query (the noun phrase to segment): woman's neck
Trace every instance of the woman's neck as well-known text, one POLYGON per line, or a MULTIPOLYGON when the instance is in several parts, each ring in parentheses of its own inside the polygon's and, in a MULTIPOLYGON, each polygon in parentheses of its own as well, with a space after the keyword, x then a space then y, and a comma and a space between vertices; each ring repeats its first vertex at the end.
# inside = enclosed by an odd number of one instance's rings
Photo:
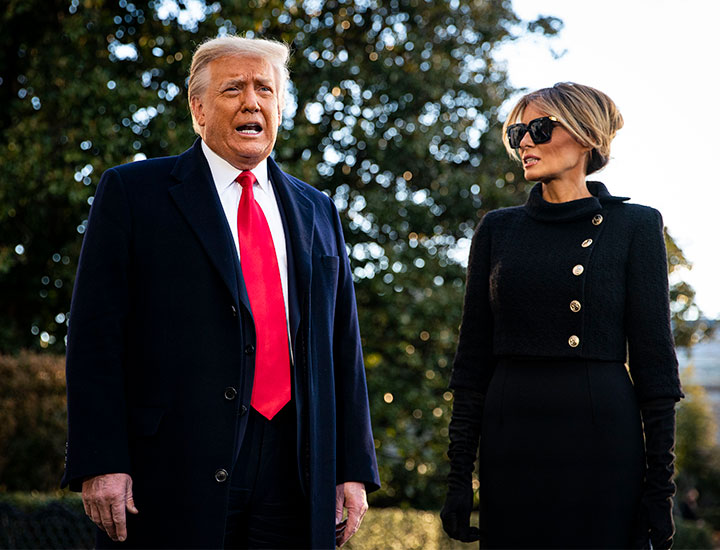
POLYGON ((582 179, 564 180, 557 179, 547 182, 543 182, 542 189, 542 196, 545 201, 553 203, 561 203, 590 197, 593 195, 589 192, 584 177, 582 179))

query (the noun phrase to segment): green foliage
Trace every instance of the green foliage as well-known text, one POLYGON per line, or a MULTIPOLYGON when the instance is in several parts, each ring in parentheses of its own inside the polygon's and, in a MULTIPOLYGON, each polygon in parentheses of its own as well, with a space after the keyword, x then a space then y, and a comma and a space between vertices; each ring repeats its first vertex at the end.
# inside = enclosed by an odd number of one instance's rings
POLYGON ((46 491, 58 488, 63 466, 66 428, 66 407, 64 358, 45 354, 40 355, 24 352, 16 356, 0 356, 0 450, 0 492, 32 489, 46 491))
POLYGON ((56 490, 57 491, 45 492, 34 491, 30 492, 17 491, 9 492, 0 492, 0 503, 8 504, 26 513, 30 513, 35 512, 51 504, 59 504, 74 512, 80 513, 84 514, 84 508, 80 494, 68 491, 56 490))
POLYGON ((3 291, 0 332, 0 352, 28 348, 47 348, 63 354, 66 322, 77 259, 95 185, 105 168, 131 160, 141 148, 148 157, 182 151, 191 143, 192 135, 181 96, 175 97, 182 87, 188 65, 175 59, 188 59, 193 45, 187 33, 152 16, 151 8, 129 10, 118 2, 90 1, 34 1, 11 2, 1 15, 4 32, 0 33, 1 101, 4 107, 0 116, 2 161, 0 165, 0 222, 3 228, 0 244, 0 285, 3 291), (138 61, 120 60, 111 53, 119 41, 137 44, 138 61), (152 52, 159 42, 167 53, 158 58, 152 52), (115 23, 115 18, 130 18, 130 22, 115 23))
POLYGON ((713 540, 713 532, 709 527, 691 522, 675 518, 676 530, 673 547, 679 549, 702 549, 707 550, 715 547, 713 540))
POLYGON ((711 404, 706 391, 702 386, 696 385, 691 383, 683 383, 683 389, 686 396, 680 403, 677 410, 676 463, 679 471, 694 475, 701 475, 705 467, 709 464, 711 454, 718 448, 716 439, 717 427, 711 404))
POLYGON ((671 315, 674 339, 677 347, 690 348, 701 341, 711 337, 715 329, 715 325, 707 322, 701 318, 702 313, 698 308, 695 302, 695 290, 686 282, 681 279, 682 272, 692 270, 692 264, 685 256, 683 252, 666 229, 665 238, 668 260, 668 269, 671 283, 669 291, 671 304, 671 315))
POLYGON ((695 489, 699 491, 698 514, 705 522, 714 528, 720 530, 720 447, 717 440, 717 425, 708 394, 704 388, 694 383, 692 368, 687 368, 683 378, 683 390, 686 396, 679 404, 677 410, 676 451, 676 463, 678 494, 678 499, 684 498, 688 490, 695 489))
MULTIPOLYGON (((360 529, 347 545, 350 550, 372 550, 380 548, 391 550, 460 550, 464 548, 477 548, 477 543, 471 544, 465 544, 449 538, 443 531, 439 515, 433 512, 392 508, 379 509, 370 507, 366 515, 360 529)), ((477 524, 477 518, 475 514, 471 521, 477 524)))

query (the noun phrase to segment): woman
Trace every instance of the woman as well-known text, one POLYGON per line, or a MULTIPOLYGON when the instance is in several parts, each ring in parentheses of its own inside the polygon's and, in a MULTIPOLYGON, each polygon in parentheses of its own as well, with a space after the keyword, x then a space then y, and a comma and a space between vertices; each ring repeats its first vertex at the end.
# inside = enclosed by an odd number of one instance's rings
POLYGON ((451 460, 448 497, 442 512, 443 525, 451 537, 467 541, 480 539, 481 548, 645 548, 670 548, 672 541, 674 405, 682 396, 670 324, 666 258, 661 215, 652 208, 627 203, 628 198, 611 195, 602 183, 584 180, 608 162, 611 142, 624 120, 610 98, 592 87, 562 83, 525 95, 508 115, 503 139, 510 155, 522 161, 526 180, 536 182, 525 205, 488 212, 476 230, 470 253, 463 318, 450 386, 455 393, 448 454, 451 460), (480 529, 468 526, 473 497, 471 477, 480 441, 480 529))

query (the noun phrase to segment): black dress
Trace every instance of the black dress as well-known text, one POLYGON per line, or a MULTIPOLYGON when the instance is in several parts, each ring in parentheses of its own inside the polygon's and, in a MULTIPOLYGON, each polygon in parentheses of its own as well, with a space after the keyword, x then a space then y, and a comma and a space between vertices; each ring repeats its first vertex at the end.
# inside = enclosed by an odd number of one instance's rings
POLYGON ((601 183, 588 182, 593 197, 559 204, 543 201, 540 184, 534 187, 525 206, 488 212, 475 233, 469 261, 467 289, 458 349, 450 385, 486 394, 480 443, 481 524, 486 534, 488 548, 628 548, 642 493, 645 464, 643 435, 639 404, 660 398, 681 398, 669 317, 667 272, 661 216, 651 208, 625 203, 626 198, 611 196, 601 183), (629 354, 630 374, 624 364, 629 354))
POLYGON ((491 382, 486 400, 481 440, 481 495, 488 548, 627 548, 641 495, 644 467, 644 447, 639 411, 631 383, 623 364, 597 361, 512 359, 500 361, 491 382))

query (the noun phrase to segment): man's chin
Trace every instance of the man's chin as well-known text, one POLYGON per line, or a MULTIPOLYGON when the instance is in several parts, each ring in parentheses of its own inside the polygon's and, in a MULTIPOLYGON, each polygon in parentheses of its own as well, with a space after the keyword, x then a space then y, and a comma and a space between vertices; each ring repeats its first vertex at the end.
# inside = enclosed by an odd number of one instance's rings
POLYGON ((273 148, 262 147, 259 143, 257 147, 247 147, 237 148, 233 150, 233 159, 225 159, 238 169, 245 170, 253 169, 268 156, 273 148))

